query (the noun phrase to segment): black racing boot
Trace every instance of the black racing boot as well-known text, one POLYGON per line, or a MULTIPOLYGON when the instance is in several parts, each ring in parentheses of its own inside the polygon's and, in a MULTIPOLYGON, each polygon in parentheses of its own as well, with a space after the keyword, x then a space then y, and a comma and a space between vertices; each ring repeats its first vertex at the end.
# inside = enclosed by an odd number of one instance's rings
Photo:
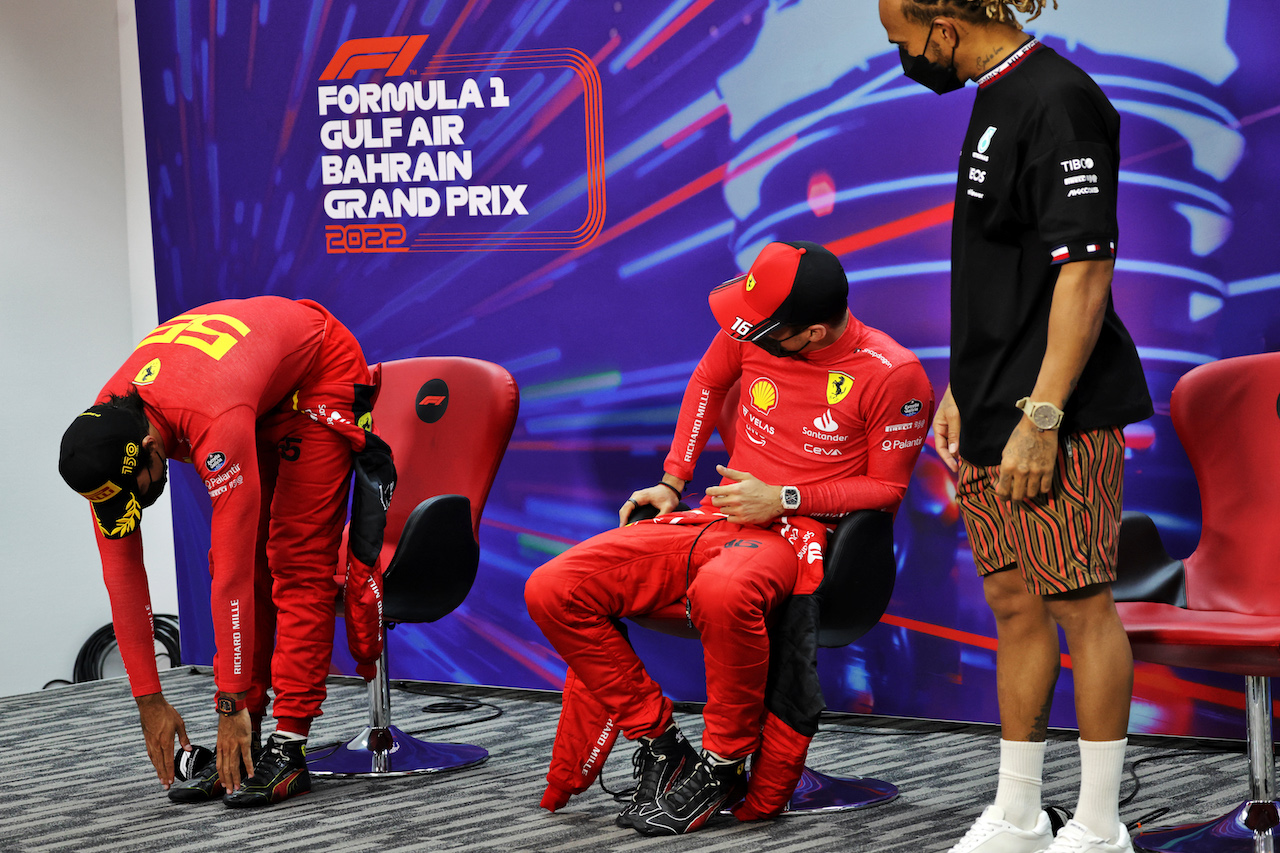
POLYGON ((658 795, 654 803, 640 808, 631 818, 631 826, 645 836, 675 835, 694 831, 701 827, 711 815, 741 799, 746 793, 745 759, 721 761, 704 750, 699 760, 682 774, 667 793, 658 795))
POLYGON ((615 821, 619 827, 632 826, 632 818, 643 806, 652 804, 659 795, 667 792, 683 769, 692 767, 699 756, 674 724, 657 738, 641 738, 640 743, 632 759, 634 776, 638 781, 630 802, 624 806, 615 821))
POLYGON ((261 755, 256 761, 252 776, 242 780, 239 791, 226 793, 223 798, 225 805, 232 808, 239 808, 272 805, 299 794, 309 793, 311 789, 310 778, 305 758, 305 741, 286 738, 279 734, 273 734, 269 739, 261 755))
MULTIPOLYGON (((172 785, 168 792, 169 799, 174 802, 189 804, 207 802, 222 798, 226 790, 218 780, 216 752, 201 746, 194 746, 190 752, 180 749, 175 755, 175 775, 179 781, 172 785)), ((261 754, 260 733, 253 732, 250 751, 255 759, 261 754)), ((248 770, 242 766, 242 773, 248 770)))

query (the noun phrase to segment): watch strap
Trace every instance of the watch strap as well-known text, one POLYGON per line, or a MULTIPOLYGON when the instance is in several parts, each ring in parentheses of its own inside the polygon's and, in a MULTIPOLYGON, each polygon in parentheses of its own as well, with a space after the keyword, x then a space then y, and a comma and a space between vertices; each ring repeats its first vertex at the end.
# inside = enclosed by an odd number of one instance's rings
POLYGON ((215 703, 215 708, 219 714, 226 716, 231 716, 247 708, 247 699, 243 698, 238 699, 229 695, 220 693, 216 696, 215 703))
POLYGON ((1041 432, 1060 428, 1065 412, 1052 403, 1044 401, 1034 401, 1027 397, 1023 397, 1015 403, 1016 408, 1020 409, 1041 432), (1054 417, 1053 422, 1042 426, 1037 420, 1034 413, 1038 410, 1048 408, 1054 417))

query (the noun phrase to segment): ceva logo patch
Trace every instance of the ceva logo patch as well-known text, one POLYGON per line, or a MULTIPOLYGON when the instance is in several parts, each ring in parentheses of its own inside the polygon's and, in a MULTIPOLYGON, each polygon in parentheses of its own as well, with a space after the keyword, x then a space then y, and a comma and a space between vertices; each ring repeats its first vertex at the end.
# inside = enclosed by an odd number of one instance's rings
POLYGON ((346 80, 363 70, 384 70, 387 77, 400 76, 405 74, 419 51, 428 39, 428 35, 414 35, 350 39, 340 46, 320 76, 320 80, 346 80))

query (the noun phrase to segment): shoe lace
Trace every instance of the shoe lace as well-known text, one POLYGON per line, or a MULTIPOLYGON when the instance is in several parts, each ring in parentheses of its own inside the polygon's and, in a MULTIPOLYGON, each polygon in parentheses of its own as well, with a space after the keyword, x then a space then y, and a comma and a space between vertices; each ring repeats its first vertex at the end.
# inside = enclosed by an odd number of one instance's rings
POLYGON ((647 743, 642 743, 633 755, 632 759, 633 767, 633 778, 638 780, 634 796, 636 801, 652 800, 656 797, 661 773, 660 763, 663 759, 670 760, 670 757, 660 754, 647 743))
POLYGON ((1047 853, 1077 853, 1084 850, 1084 843, 1083 828, 1080 824, 1070 821, 1062 828, 1055 837, 1047 853))
POLYGON ((950 853, 967 853, 992 836, 998 829, 996 823, 981 815, 970 827, 964 836, 951 849, 950 853))
POLYGON ((677 781, 676 785, 667 793, 666 798, 670 803, 678 807, 683 806, 691 800, 694 795, 708 787, 720 785, 720 780, 716 778, 709 763, 704 760, 698 760, 694 767, 693 771, 677 781))

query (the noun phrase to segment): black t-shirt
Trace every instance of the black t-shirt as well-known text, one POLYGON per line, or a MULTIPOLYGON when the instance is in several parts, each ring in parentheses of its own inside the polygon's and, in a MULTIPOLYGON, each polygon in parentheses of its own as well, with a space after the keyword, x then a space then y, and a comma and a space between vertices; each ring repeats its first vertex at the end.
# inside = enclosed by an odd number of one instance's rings
MULTIPOLYGON (((1013 404, 1032 392, 1046 351, 1050 306, 1062 262, 1114 258, 1118 233, 1116 209, 1119 155, 1119 116, 1097 85, 1079 68, 1033 39, 981 79, 961 154, 952 237, 952 392, 961 414, 961 455, 973 464, 998 465, 1007 439, 1023 415, 1013 404)), ((1099 339, 1066 406, 1062 433, 1128 424, 1151 416, 1153 409, 1136 348, 1109 300, 1099 339)))

